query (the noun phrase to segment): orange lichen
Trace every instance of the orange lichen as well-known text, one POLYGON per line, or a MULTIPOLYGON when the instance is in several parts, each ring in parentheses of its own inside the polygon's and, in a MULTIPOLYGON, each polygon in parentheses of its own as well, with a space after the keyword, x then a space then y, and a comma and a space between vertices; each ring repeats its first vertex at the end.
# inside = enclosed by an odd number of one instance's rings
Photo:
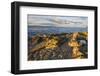
POLYGON ((81 58, 82 53, 81 53, 79 49, 80 45, 76 40, 76 39, 79 35, 79 33, 75 32, 77 33, 73 33, 72 37, 68 44, 69 46, 73 48, 72 51, 72 57, 75 58, 81 58))
POLYGON ((54 38, 49 39, 48 37, 46 40, 45 48, 47 49, 49 48, 53 48, 57 47, 58 40, 54 37, 54 38))

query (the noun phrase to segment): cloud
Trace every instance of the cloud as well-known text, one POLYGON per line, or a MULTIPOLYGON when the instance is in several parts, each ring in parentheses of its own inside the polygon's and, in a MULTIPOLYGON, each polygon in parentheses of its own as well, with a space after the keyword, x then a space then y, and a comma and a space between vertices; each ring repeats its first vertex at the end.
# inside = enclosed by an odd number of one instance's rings
POLYGON ((49 26, 62 27, 87 27, 88 25, 88 17, 76 16, 54 16, 40 15, 35 15, 29 14, 28 17, 28 25, 31 26, 49 26))

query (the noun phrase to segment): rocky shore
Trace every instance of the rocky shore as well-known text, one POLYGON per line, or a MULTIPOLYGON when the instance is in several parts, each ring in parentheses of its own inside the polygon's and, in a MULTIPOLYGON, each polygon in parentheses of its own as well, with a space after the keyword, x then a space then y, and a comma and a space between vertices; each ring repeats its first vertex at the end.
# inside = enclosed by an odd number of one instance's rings
POLYGON ((88 37, 88 33, 86 32, 77 32, 73 33, 69 33, 53 34, 37 34, 31 37, 28 37, 28 59, 29 61, 34 60, 49 60, 64 59, 83 59, 88 57, 88 39, 87 41, 88 37))

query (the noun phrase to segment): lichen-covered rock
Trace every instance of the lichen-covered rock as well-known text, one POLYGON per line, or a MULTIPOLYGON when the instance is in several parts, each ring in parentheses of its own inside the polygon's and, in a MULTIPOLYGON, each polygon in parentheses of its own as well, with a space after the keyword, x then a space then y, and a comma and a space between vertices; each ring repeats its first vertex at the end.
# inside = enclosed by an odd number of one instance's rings
POLYGON ((79 59, 85 58, 89 57, 88 56, 87 52, 88 53, 87 45, 88 47, 87 42, 87 33, 74 33, 76 34, 70 33, 65 33, 63 34, 55 34, 45 35, 41 36, 43 35, 38 35, 34 36, 31 38, 29 38, 28 43, 28 60, 49 60, 64 59, 74 59, 81 58, 79 59))

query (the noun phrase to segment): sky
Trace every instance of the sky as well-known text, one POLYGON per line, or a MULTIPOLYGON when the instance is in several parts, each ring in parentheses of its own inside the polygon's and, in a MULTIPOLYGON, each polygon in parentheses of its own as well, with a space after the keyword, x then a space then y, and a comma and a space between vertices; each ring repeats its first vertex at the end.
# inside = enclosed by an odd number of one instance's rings
POLYGON ((59 16, 51 15, 40 15, 28 14, 27 16, 28 26, 49 26, 62 27, 88 27, 88 17, 78 16, 61 16, 57 15, 59 16))

